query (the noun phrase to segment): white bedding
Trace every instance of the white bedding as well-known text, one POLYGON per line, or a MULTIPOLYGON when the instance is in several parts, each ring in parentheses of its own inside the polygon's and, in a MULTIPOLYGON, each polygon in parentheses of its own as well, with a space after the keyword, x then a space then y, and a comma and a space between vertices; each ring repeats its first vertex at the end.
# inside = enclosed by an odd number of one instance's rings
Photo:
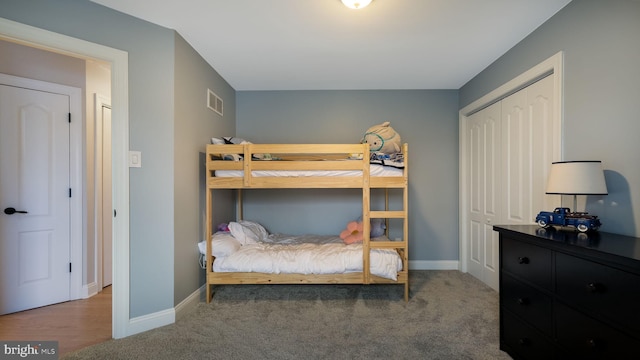
MULTIPOLYGON (((224 257, 216 257, 213 264, 213 270, 217 272, 243 272, 316 274, 335 274, 362 271, 363 264, 362 255, 362 244, 345 245, 339 237, 331 236, 315 236, 307 235, 300 237, 293 237, 288 235, 272 234, 264 241, 243 245, 236 251, 224 257)), ((402 270, 402 260, 396 251, 388 249, 373 249, 370 253, 370 268, 371 274, 389 279, 396 280, 398 271, 402 270)))
MULTIPOLYGON (((285 177, 308 177, 315 176, 326 177, 349 176, 361 176, 362 171, 356 170, 337 170, 333 171, 315 170, 298 171, 288 170, 277 171, 261 170, 255 170, 251 172, 253 177, 274 177, 278 176, 285 177)), ((403 176, 403 169, 380 165, 372 164, 370 167, 370 176, 403 176)), ((218 170, 214 172, 216 177, 244 177, 244 170, 218 170)))

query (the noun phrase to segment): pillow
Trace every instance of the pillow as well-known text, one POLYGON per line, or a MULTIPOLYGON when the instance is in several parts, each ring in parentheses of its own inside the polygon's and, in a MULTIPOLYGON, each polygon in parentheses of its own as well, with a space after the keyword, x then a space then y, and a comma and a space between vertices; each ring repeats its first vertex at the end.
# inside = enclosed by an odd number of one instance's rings
POLYGON ((262 241, 267 238, 269 234, 263 226, 255 222, 243 220, 236 222, 230 222, 228 226, 230 231, 233 236, 240 244, 245 245, 257 243, 262 241))
MULTIPOLYGON (((235 238, 228 232, 216 232, 212 237, 212 255, 217 258, 225 257, 230 255, 240 249, 241 245, 236 238, 235 238)), ((206 241, 202 241, 198 243, 198 247, 201 254, 206 255, 206 241)))
MULTIPOLYGON (((230 137, 224 137, 220 138, 212 137, 211 140, 211 144, 218 144, 216 145, 225 144, 250 144, 252 143, 242 138, 230 137)), ((238 161, 242 160, 243 158, 241 154, 220 154, 219 157, 225 160, 229 160, 238 161)), ((272 160, 271 154, 263 154, 255 153, 251 155, 253 158, 261 160, 272 160)))
POLYGON ((246 140, 241 138, 231 137, 224 137, 220 138, 212 137, 211 139, 211 143, 214 144, 241 144, 250 143, 250 142, 246 140))
MULTIPOLYGON (((242 144, 251 143, 241 138, 229 137, 224 137, 220 138, 212 137, 210 142, 217 145, 232 144, 242 144)), ((242 154, 217 154, 215 155, 224 160, 239 161, 243 159, 242 154)))

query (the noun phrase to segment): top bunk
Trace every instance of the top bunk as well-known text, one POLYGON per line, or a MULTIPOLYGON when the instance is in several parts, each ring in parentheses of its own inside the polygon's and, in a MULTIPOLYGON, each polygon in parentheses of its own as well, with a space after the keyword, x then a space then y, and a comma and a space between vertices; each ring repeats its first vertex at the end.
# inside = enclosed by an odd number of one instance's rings
POLYGON ((236 189, 323 188, 403 188, 407 186, 408 174, 407 163, 408 145, 403 143, 402 152, 389 159, 378 156, 370 156, 369 144, 215 144, 207 145, 206 152, 207 187, 211 189, 236 189))

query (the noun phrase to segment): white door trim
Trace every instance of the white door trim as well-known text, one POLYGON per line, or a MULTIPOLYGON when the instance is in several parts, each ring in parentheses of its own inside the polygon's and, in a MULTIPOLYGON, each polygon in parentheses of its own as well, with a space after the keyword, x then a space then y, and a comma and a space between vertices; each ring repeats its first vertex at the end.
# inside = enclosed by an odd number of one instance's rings
POLYGON ((130 322, 129 291, 130 284, 129 279, 129 179, 128 156, 129 141, 128 66, 128 53, 123 51, 19 23, 0 17, 0 38, 59 53, 87 59, 100 59, 111 63, 112 69, 112 92, 111 96, 113 107, 112 116, 113 122, 112 126, 113 200, 113 207, 118 211, 113 223, 113 262, 112 327, 112 337, 121 338, 132 334, 132 327, 130 322))
POLYGON ((467 117, 472 114, 548 75, 553 76, 554 82, 553 116, 554 120, 553 137, 553 147, 552 152, 554 161, 561 160, 563 152, 562 136, 563 128, 563 52, 560 51, 532 68, 468 105, 459 111, 459 271, 467 272, 468 243, 467 232, 468 219, 467 215, 469 206, 466 180, 468 176, 468 166, 466 137, 467 129, 467 117))

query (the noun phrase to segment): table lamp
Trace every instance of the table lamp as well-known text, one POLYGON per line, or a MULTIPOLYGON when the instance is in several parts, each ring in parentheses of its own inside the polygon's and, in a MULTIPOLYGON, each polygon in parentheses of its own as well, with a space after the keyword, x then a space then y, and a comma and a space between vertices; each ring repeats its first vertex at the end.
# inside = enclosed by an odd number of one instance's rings
POLYGON ((546 190, 546 194, 574 195, 573 211, 577 211, 577 195, 607 195, 608 193, 601 163, 601 161, 561 161, 552 163, 549 176, 546 190))
POLYGON ((587 212, 577 212, 577 195, 608 195, 603 171, 601 161, 562 161, 560 162, 553 162, 551 166, 546 190, 546 194, 574 195, 573 208, 573 213, 570 209, 562 207, 557 208, 552 212, 543 211, 538 214, 535 221, 542 227, 547 227, 553 225, 575 227, 578 231, 583 232, 591 230, 597 230, 601 225, 600 221, 597 216, 588 214, 587 212))

